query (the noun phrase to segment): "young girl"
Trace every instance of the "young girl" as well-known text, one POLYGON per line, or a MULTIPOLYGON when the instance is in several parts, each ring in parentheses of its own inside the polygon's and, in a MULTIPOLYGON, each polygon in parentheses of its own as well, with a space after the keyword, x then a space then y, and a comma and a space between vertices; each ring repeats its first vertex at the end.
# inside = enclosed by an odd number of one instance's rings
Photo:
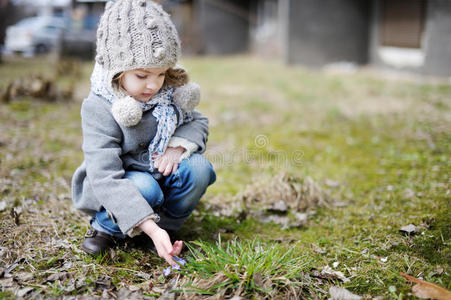
POLYGON ((199 87, 193 83, 189 83, 186 71, 176 65, 180 55, 180 43, 175 27, 168 16, 159 5, 149 0, 123 0, 108 2, 98 27, 96 64, 91 78, 91 91, 81 107, 84 160, 81 166, 76 170, 72 180, 72 193, 75 207, 91 215, 91 226, 81 247, 87 253, 95 255, 102 253, 114 246, 117 239, 134 236, 143 232, 152 239, 159 255, 172 265, 176 264, 172 257, 179 254, 183 245, 182 241, 175 241, 173 245, 166 230, 178 230, 193 210, 209 185, 215 181, 216 177, 211 165, 201 154, 205 150, 208 132, 208 120, 193 108, 199 101, 199 87))

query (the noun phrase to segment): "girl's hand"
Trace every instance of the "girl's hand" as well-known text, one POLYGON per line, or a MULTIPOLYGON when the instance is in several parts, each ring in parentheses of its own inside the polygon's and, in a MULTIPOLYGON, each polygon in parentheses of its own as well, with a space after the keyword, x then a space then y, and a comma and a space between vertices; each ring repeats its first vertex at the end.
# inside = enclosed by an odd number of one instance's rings
POLYGON ((167 148, 164 154, 155 160, 154 165, 163 176, 167 176, 171 174, 172 173, 176 172, 180 159, 181 156, 185 150, 184 148, 179 146, 180 147, 167 147, 167 148))
POLYGON ((140 224, 139 227, 142 230, 152 239, 157 250, 158 255, 163 258, 172 266, 178 265, 173 259, 173 256, 176 256, 180 254, 183 246, 183 241, 176 241, 172 246, 169 236, 166 231, 158 226, 153 220, 149 219, 140 224))

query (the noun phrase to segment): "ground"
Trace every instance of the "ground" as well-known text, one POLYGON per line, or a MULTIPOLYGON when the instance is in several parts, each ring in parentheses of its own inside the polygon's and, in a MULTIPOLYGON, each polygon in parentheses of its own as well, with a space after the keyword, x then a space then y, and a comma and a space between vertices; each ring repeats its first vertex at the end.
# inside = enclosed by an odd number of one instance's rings
POLYGON ((350 73, 314 71, 244 56, 224 58, 186 58, 183 63, 202 88, 201 111, 210 118, 210 133, 206 155, 214 164, 218 180, 208 190, 199 207, 178 235, 189 244, 182 256, 188 264, 164 277, 165 262, 148 249, 146 239, 128 240, 105 256, 92 258, 79 249, 90 220, 71 206, 70 179, 75 169, 84 159, 81 151, 80 104, 89 91, 90 62, 56 64, 46 57, 35 59, 6 58, 0 66, 0 89, 6 90, 7 82, 34 72, 53 79, 60 89, 73 89, 74 99, 60 98, 56 103, 23 95, 0 106, 0 298, 11 299, 16 297, 109 298, 228 298, 297 298, 328 299, 331 286, 341 287, 368 299, 413 299, 412 285, 400 276, 402 272, 451 289, 451 216, 450 212, 451 86, 444 80, 428 80, 418 77, 395 79, 364 70, 350 73), (407 233, 399 230, 409 224, 415 225, 417 232, 407 233), (288 206, 289 213, 275 203, 288 206))

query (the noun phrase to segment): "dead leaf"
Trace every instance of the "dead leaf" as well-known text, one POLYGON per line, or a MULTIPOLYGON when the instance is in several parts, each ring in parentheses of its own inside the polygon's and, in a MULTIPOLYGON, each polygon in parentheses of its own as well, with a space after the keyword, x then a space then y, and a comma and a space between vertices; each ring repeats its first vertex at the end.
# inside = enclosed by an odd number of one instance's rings
POLYGON ((432 283, 422 280, 416 278, 400 271, 400 275, 404 277, 407 280, 413 283, 417 283, 412 287, 412 291, 414 295, 420 298, 428 298, 440 300, 447 300, 451 299, 451 291, 447 290, 444 288, 432 283))
POLYGON ((295 222, 294 227, 297 227, 306 225, 307 221, 307 218, 309 216, 305 213, 296 212, 295 214, 296 224, 295 222))
POLYGON ((134 300, 143 299, 141 291, 131 291, 125 288, 121 288, 118 292, 117 297, 117 299, 121 299, 134 300))
POLYGON ((358 300, 362 299, 362 297, 358 295, 352 293, 346 289, 341 287, 333 286, 332 285, 329 289, 329 293, 331 297, 331 299, 336 300, 358 300))
POLYGON ((263 285, 263 278, 261 272, 258 272, 253 274, 253 279, 256 286, 261 288, 263 285))
POLYGON ((168 289, 164 291, 159 298, 159 299, 164 300, 175 300, 175 293, 171 292, 171 290, 168 290, 168 289))
POLYGON ((414 234, 415 234, 419 232, 419 228, 412 224, 408 224, 410 225, 403 226, 399 231, 402 233, 409 234, 407 235, 414 234))
POLYGON ((23 288, 17 291, 15 294, 17 297, 22 298, 29 293, 35 289, 31 287, 26 287, 24 288, 23 288))
POLYGON ((267 223, 272 222, 276 224, 278 224, 282 226, 282 228, 289 228, 290 219, 289 218, 285 216, 271 215, 261 214, 263 215, 259 216, 259 221, 262 223, 267 223))
POLYGON ((128 288, 130 291, 134 292, 136 291, 141 290, 141 286, 139 285, 129 285, 128 288))
POLYGON ((318 246, 314 244, 311 244, 311 247, 314 252, 320 254, 326 254, 327 252, 327 250, 323 248, 321 248, 318 246))
POLYGON ((72 293, 72 292, 77 290, 77 292, 81 294, 82 293, 86 290, 87 290, 87 286, 85 280, 80 278, 79 279, 73 278, 72 278, 65 284, 66 286, 64 289, 66 293, 72 293))
POLYGON ((58 272, 60 273, 55 273, 48 276, 45 282, 53 282, 58 280, 63 281, 72 277, 73 274, 68 272, 58 272))
POLYGON ((16 280, 20 282, 26 282, 32 280, 34 277, 32 273, 21 272, 14 275, 15 280, 16 280))
POLYGON ((136 272, 135 274, 138 276, 146 280, 150 280, 152 276, 151 274, 140 271, 136 272))
POLYGON ((102 297, 101 298, 107 299, 111 297, 108 292, 109 291, 105 289, 105 290, 102 291, 102 297))
POLYGON ((4 268, 4 272, 2 276, 5 278, 9 278, 13 276, 10 273, 21 263, 25 261, 25 259, 23 258, 18 258, 9 266, 5 269, 4 268))
POLYGON ((14 281, 12 277, 8 278, 0 279, 0 288, 9 288, 14 286, 15 285, 14 281))
POLYGON ((286 201, 280 200, 279 201, 274 203, 270 206, 268 210, 270 211, 279 212, 287 212, 288 207, 287 206, 285 202, 286 201))
POLYGON ((251 214, 254 218, 258 219, 260 223, 267 223, 272 222, 281 226, 282 229, 297 228, 303 226, 307 223, 307 214, 303 213, 295 212, 294 218, 277 214, 272 214, 264 213, 260 211, 252 211, 251 214))
POLYGON ((110 276, 100 276, 95 282, 95 290, 99 290, 110 289, 113 287, 110 276))
POLYGON ((338 279, 344 282, 344 283, 349 282, 351 281, 346 277, 344 275, 341 271, 337 271, 333 270, 330 266, 326 265, 328 266, 324 266, 321 272, 321 275, 325 276, 332 279, 338 279))

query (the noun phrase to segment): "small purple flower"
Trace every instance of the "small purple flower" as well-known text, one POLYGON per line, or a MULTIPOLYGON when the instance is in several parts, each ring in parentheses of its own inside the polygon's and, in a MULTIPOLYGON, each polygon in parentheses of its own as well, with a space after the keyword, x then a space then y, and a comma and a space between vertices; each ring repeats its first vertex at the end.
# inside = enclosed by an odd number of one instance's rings
POLYGON ((167 267, 167 268, 163 270, 163 272, 164 276, 168 276, 171 272, 171 267, 167 267))
POLYGON ((177 264, 173 266, 168 267, 165 269, 163 271, 164 276, 168 276, 171 272, 171 270, 180 270, 181 268, 181 266, 185 266, 186 264, 186 260, 183 259, 176 256, 173 257, 174 260, 177 264))
POLYGON ((180 265, 184 266, 186 265, 186 260, 183 259, 176 256, 173 257, 175 261, 179 264, 178 266, 180 267, 180 265))

